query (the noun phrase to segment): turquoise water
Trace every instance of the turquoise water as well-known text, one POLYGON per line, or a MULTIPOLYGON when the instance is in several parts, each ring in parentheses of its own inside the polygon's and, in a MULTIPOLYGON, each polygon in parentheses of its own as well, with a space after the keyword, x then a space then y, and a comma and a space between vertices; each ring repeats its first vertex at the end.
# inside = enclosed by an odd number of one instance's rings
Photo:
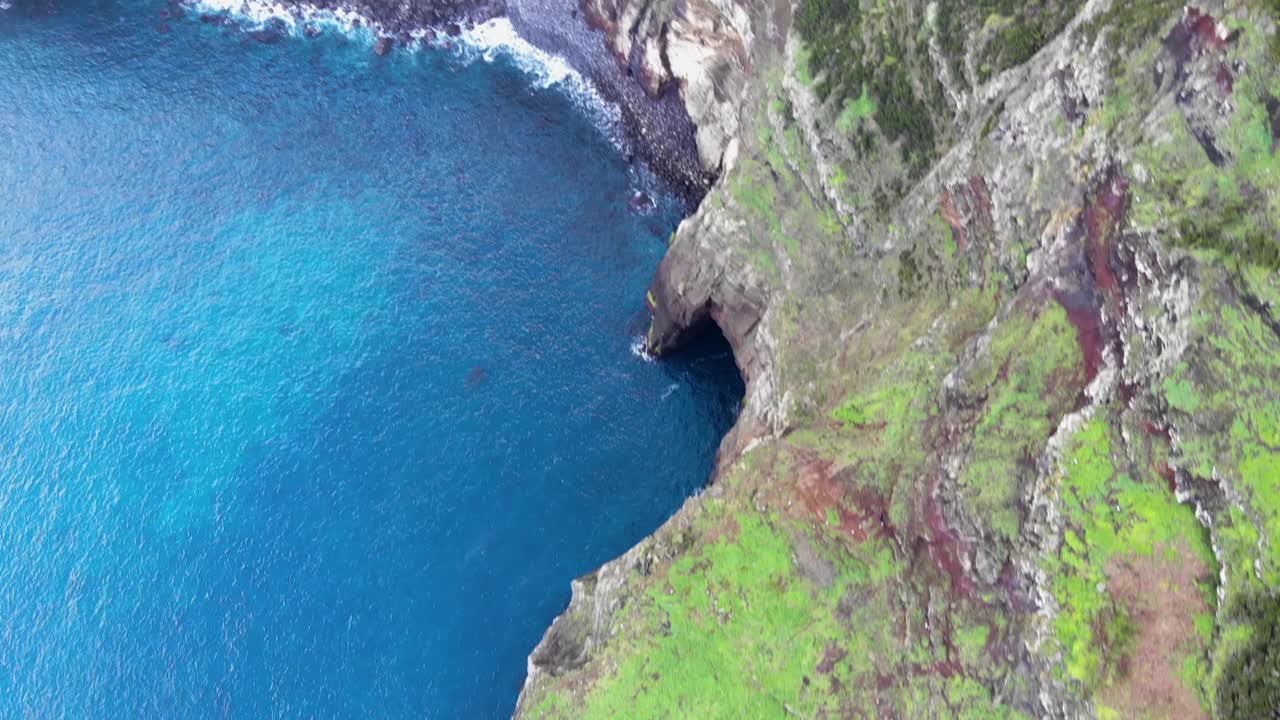
POLYGON ((648 363, 630 349, 645 325, 643 292, 683 208, 628 164, 571 92, 535 83, 510 55, 477 62, 439 49, 375 57, 366 42, 334 33, 267 43, 193 18, 161 20, 165 4, 135 0, 31 1, 0 14, 0 717, 182 718, 373 717, 491 718, 509 715, 524 675, 526 655, 568 599, 570 579, 613 557, 656 527, 704 482, 742 390, 726 347, 713 342, 669 363, 648 363), (628 207, 639 189, 658 198, 651 212, 628 207))

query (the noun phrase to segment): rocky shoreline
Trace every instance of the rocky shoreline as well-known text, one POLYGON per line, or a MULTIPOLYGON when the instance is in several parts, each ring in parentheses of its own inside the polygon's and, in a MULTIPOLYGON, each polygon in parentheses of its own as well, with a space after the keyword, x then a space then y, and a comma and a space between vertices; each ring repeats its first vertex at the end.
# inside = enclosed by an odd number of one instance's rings
POLYGON ((379 56, 400 50, 410 50, 422 43, 446 43, 466 30, 498 18, 509 19, 517 33, 536 48, 565 61, 590 83, 603 101, 618 109, 624 132, 637 159, 644 163, 693 208, 713 182, 718 166, 700 164, 695 127, 677 93, 647 94, 625 67, 612 60, 600 30, 592 28, 572 0, 171 0, 169 14, 197 12, 203 22, 236 22, 236 18, 259 18, 262 26, 251 33, 261 41, 271 41, 287 33, 285 19, 311 37, 325 31, 317 18, 332 18, 346 26, 368 28, 375 36, 373 52, 379 56))

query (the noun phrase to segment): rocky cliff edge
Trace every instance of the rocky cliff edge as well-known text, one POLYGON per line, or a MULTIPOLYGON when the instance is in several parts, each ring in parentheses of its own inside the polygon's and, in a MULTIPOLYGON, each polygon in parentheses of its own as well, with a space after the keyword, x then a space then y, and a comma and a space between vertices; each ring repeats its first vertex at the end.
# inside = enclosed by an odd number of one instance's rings
POLYGON ((681 225, 648 293, 651 351, 666 354, 714 324, 728 337, 748 385, 742 415, 724 443, 712 483, 651 537, 574 585, 573 601, 531 656, 519 717, 1204 717, 1273 718, 1280 707, 1280 190, 1280 46, 1276 2, 1136 2, 852 0, 586 0, 584 8, 650 93, 679 92, 697 125, 700 159, 720 177, 697 211, 681 225))

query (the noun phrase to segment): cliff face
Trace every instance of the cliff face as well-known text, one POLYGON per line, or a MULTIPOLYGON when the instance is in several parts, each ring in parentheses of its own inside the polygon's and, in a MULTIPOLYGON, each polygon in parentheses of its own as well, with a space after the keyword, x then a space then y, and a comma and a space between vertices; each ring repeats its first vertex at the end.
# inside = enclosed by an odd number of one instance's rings
POLYGON ((517 714, 523 717, 1271 717, 1280 703, 1280 250, 1280 52, 1274 3, 977 0, 966 4, 906 0, 585 0, 584 9, 621 60, 651 93, 679 92, 697 126, 700 158, 720 177, 695 214, 681 225, 649 291, 651 351, 667 354, 713 322, 728 337, 749 386, 742 416, 724 445, 712 485, 636 549, 575 583, 573 601, 534 652, 517 714))
POLYGON ((604 31, 608 47, 651 96, 656 97, 673 90, 678 91, 697 129, 698 158, 709 171, 719 171, 725 146, 738 132, 737 114, 750 67, 754 32, 749 11, 731 0, 655 0, 634 2, 630 0, 583 0, 582 5, 589 24, 604 31))

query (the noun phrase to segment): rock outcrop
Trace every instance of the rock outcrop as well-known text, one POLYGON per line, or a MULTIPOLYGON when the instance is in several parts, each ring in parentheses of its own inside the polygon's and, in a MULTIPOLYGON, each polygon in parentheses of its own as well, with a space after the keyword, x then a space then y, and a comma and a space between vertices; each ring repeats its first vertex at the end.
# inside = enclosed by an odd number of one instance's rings
POLYGON ((581 4, 589 22, 605 32, 608 47, 651 96, 657 98, 670 91, 677 90, 697 129, 697 144, 700 161, 710 171, 719 171, 727 142, 737 135, 737 108, 749 75, 754 32, 746 9, 730 0, 683 0, 677 3, 670 0, 587 0, 581 4))
POLYGON ((945 3, 920 0, 743 0, 734 3, 586 0, 584 10, 607 33, 609 48, 651 94, 678 92, 698 128, 698 154, 719 179, 675 237, 649 291, 651 352, 668 354, 714 323, 729 339, 748 386, 740 422, 724 443, 713 483, 648 540, 574 586, 574 601, 533 654, 518 717, 1266 717, 1280 707, 1280 662, 1274 617, 1280 583, 1280 75, 1276 7, 1247 3, 1062 1, 945 3))

